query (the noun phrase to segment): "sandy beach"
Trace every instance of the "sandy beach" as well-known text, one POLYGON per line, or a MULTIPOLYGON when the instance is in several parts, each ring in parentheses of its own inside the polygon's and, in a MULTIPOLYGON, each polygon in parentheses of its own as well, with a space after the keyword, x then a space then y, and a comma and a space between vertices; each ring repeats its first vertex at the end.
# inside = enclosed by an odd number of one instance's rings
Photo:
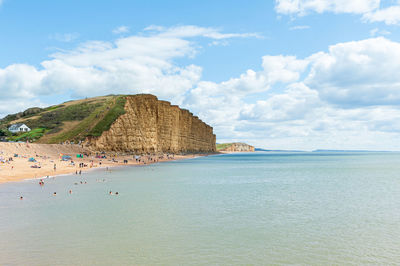
POLYGON ((93 151, 80 145, 66 144, 42 144, 20 143, 0 143, 0 183, 19 181, 26 179, 37 178, 67 174, 74 174, 87 171, 94 168, 103 167, 111 167, 125 165, 140 165, 173 160, 179 160, 201 156, 200 154, 178 155, 169 155, 165 154, 135 157, 134 155, 128 155, 113 153, 101 153, 93 151), (70 160, 61 161, 62 155, 71 157, 70 160), (78 154, 83 156, 83 158, 77 158, 78 154))

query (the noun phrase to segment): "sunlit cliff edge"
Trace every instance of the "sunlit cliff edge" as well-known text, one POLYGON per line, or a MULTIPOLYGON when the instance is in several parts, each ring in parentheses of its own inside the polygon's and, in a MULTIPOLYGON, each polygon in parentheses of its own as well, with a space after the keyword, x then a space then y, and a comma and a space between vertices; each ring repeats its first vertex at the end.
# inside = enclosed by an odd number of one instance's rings
POLYGON ((78 143, 100 151, 111 151, 141 153, 207 153, 216 152, 216 137, 213 133, 213 128, 202 121, 190 112, 166 101, 159 100, 156 96, 148 94, 139 94, 137 95, 111 95, 67 102, 46 108, 31 108, 21 113, 9 115, 0 120, 0 139, 11 141, 25 141, 41 143, 78 143), (8 130, 9 126, 22 123, 29 127, 31 131, 11 134, 8 130))

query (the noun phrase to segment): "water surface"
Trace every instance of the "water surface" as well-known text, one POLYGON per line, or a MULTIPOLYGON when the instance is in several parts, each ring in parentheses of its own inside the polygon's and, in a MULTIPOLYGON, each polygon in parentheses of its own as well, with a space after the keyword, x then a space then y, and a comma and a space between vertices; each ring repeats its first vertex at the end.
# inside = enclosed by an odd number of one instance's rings
POLYGON ((117 168, 110 173, 103 170, 93 171, 80 176, 68 176, 45 180, 45 187, 40 187, 35 180, 0 185, 0 265, 225 265, 283 265, 288 264, 311 265, 358 265, 363 264, 400 265, 400 153, 253 153, 213 156, 148 166, 117 168), (119 192, 119 196, 107 194, 110 190, 119 192))

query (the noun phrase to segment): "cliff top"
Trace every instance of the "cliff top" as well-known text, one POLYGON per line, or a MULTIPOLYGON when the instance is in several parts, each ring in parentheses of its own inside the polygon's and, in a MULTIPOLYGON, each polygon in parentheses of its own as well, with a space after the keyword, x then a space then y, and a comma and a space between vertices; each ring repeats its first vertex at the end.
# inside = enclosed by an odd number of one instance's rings
POLYGON ((222 152, 226 151, 233 152, 250 151, 254 151, 255 149, 255 147, 245 143, 238 142, 235 142, 231 143, 226 143, 216 144, 217 151, 221 151, 222 152))

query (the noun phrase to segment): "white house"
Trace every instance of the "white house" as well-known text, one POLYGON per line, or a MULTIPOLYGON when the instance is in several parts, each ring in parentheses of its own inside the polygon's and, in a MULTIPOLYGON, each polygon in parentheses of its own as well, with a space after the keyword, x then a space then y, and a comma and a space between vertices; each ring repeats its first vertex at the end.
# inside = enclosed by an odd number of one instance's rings
POLYGON ((9 127, 8 130, 13 133, 24 132, 28 132, 32 130, 29 127, 22 123, 16 123, 18 124, 14 124, 9 127))

